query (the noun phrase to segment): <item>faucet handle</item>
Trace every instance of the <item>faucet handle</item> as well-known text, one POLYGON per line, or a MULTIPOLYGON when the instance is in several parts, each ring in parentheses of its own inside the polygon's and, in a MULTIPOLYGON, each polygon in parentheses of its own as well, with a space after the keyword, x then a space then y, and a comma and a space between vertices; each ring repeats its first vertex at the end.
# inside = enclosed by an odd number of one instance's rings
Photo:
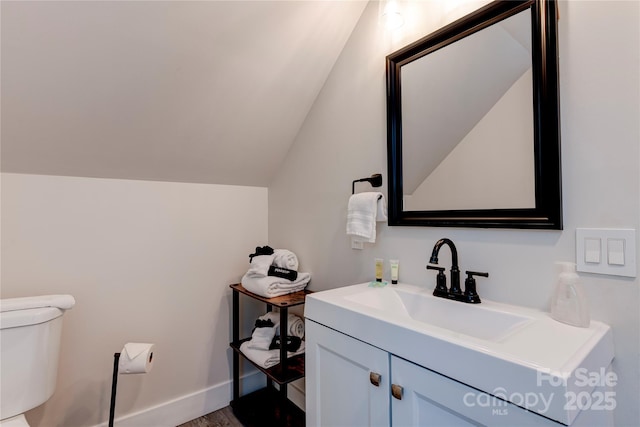
POLYGON ((428 265, 425 267, 430 270, 437 270, 438 272, 436 279, 436 286, 433 293, 434 296, 444 297, 448 297, 448 290, 446 284, 446 277, 444 273, 445 269, 444 267, 439 267, 428 265))
POLYGON ((468 279, 469 278, 473 276, 476 276, 489 277, 489 273, 487 272, 479 272, 466 270, 468 271, 464 272, 468 275, 468 279))
POLYGON ((489 273, 485 272, 466 271, 467 277, 465 283, 464 301, 468 303, 480 303, 481 301, 479 296, 476 290, 476 282, 474 276, 489 277, 489 273))

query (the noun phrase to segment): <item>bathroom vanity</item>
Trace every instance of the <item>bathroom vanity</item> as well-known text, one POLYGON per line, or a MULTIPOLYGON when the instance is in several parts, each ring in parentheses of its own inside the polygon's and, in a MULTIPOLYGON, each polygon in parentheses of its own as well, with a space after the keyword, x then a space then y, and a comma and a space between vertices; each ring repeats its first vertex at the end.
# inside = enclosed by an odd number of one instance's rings
POLYGON ((376 426, 502 425, 507 426, 612 425, 612 410, 615 406, 615 374, 609 370, 613 357, 613 345, 610 327, 594 320, 588 328, 578 328, 556 322, 546 312, 487 301, 474 305, 433 297, 431 289, 405 284, 380 288, 364 283, 312 294, 306 297, 306 410, 307 426, 369 425, 376 426))

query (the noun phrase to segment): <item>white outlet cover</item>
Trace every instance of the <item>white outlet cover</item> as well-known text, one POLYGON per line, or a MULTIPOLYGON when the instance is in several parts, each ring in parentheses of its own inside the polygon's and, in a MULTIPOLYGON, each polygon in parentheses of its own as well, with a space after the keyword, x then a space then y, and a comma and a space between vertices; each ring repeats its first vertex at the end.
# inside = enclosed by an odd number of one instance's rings
POLYGON ((364 241, 354 236, 352 236, 351 241, 351 248, 357 250, 363 250, 364 248, 364 241))

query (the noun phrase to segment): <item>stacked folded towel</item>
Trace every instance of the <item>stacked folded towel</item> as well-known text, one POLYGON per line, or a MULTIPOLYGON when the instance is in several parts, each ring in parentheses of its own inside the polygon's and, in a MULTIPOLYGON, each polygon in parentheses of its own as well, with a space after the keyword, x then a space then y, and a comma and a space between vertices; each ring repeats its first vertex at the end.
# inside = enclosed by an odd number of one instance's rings
POLYGON ((264 297, 270 298, 299 291, 305 288, 310 280, 310 274, 297 272, 298 264, 298 260, 296 256, 293 252, 283 249, 278 249, 274 250, 267 246, 262 247, 257 247, 254 254, 249 255, 250 261, 249 269, 242 279, 242 284, 244 288, 251 292, 264 297))
POLYGON ((352 195, 349 200, 348 205, 346 233, 351 235, 365 242, 374 243, 376 239, 376 222, 387 221, 385 198, 383 194, 379 192, 365 192, 352 195))
MULTIPOLYGON (((280 327, 279 320, 280 313, 276 312, 268 312, 256 320, 254 329, 251 340, 244 342, 240 347, 240 351, 251 360, 266 369, 279 363, 280 359, 280 327)), ((284 344, 288 351, 288 358, 304 352, 305 346, 302 338, 304 335, 304 321, 299 317, 292 314, 288 314, 287 327, 287 334, 290 338, 284 344)))
MULTIPOLYGON (((280 349, 267 350, 267 351, 250 348, 248 345, 249 341, 247 341, 240 345, 240 350, 245 356, 258 365, 266 369, 280 363, 280 349)), ((301 340, 301 344, 297 351, 293 352, 287 352, 287 358, 303 353, 305 349, 305 342, 301 340)))

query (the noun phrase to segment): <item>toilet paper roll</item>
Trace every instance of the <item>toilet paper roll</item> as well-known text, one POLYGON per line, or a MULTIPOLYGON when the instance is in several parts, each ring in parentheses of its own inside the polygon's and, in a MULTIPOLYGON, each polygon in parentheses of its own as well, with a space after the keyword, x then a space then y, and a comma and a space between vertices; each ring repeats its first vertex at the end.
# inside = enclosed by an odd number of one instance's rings
POLYGON ((122 349, 118 363, 118 369, 120 374, 131 374, 146 373, 150 371, 153 365, 153 352, 154 344, 146 343, 126 343, 122 349))

